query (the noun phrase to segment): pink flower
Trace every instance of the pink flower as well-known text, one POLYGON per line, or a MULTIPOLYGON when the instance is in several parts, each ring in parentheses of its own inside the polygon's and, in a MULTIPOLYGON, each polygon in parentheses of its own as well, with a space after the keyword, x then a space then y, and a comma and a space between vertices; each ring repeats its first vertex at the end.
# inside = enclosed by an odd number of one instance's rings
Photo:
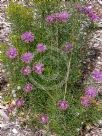
POLYGON ((27 91, 27 93, 32 91, 33 89, 33 85, 30 83, 26 83, 23 89, 26 93, 27 91))
POLYGON ((90 5, 86 6, 77 5, 76 8, 77 10, 86 15, 87 15, 87 18, 88 16, 90 20, 93 21, 97 21, 101 18, 100 17, 93 9, 91 5, 90 7, 90 5))
POLYGON ((66 23, 70 17, 70 14, 66 11, 61 11, 63 12, 53 13, 52 14, 47 16, 45 20, 46 20, 47 23, 51 24, 57 22, 59 22, 66 23))
POLYGON ((59 100, 57 104, 58 108, 63 111, 67 110, 69 107, 69 105, 67 101, 65 100, 59 100))
POLYGON ((46 20, 47 23, 51 24, 55 22, 54 16, 51 14, 52 15, 48 15, 45 20, 46 20))
POLYGON ((44 64, 40 63, 36 64, 33 66, 33 71, 38 74, 39 74, 39 75, 43 73, 44 69, 44 64))
POLYGON ((49 119, 48 115, 44 114, 41 114, 39 117, 39 121, 43 124, 48 124, 49 119))
POLYGON ((94 70, 92 73, 92 78, 97 81, 102 81, 102 71, 98 70, 94 70))
POLYGON ((88 13, 92 11, 92 7, 88 5, 89 6, 82 6, 79 4, 78 4, 75 6, 78 11, 82 13, 87 15, 88 13))
POLYGON ((17 57, 18 53, 16 48, 11 47, 7 50, 6 54, 8 58, 13 59, 17 57))
POLYGON ((27 52, 21 56, 21 60, 26 63, 30 63, 32 60, 34 55, 30 52, 27 52))
POLYGON ((45 45, 41 43, 40 42, 37 46, 37 51, 41 53, 46 51, 47 49, 45 45))
POLYGON ((63 51, 67 53, 69 53, 71 50, 72 52, 73 46, 71 43, 68 43, 63 47, 63 51))
POLYGON ((85 91, 85 95, 89 97, 93 97, 93 98, 97 96, 97 91, 95 87, 89 86, 91 87, 86 88, 85 91))
POLYGON ((95 11, 92 11, 88 13, 88 17, 89 17, 91 21, 98 21, 100 18, 95 11))
POLYGON ((63 11, 59 13, 57 13, 55 14, 56 18, 56 20, 60 21, 61 22, 65 22, 66 23, 70 17, 70 15, 67 11, 63 11))
POLYGON ((16 106, 19 108, 23 106, 24 106, 24 100, 21 98, 20 98, 16 100, 16 106))
POLYGON ((25 43, 29 43, 34 41, 34 36, 32 32, 26 32, 21 35, 21 40, 25 42, 25 43))
POLYGON ((92 12, 92 6, 87 6, 83 7, 83 13, 87 15, 92 12))
POLYGON ((29 66, 25 66, 27 67, 23 67, 21 70, 21 73, 24 75, 29 75, 31 72, 31 68, 29 66))
POLYGON ((84 97, 81 97, 81 105, 87 108, 88 107, 90 106, 91 102, 90 101, 90 97, 86 96, 82 96, 84 97))

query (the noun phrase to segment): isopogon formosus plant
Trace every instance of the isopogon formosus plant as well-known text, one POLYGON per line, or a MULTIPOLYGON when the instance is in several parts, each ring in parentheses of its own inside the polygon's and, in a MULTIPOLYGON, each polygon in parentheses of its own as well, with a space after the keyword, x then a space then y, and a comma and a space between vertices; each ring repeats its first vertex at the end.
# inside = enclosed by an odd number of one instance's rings
MULTIPOLYGON (((66 3, 63 6, 59 0, 46 1, 40 1, 34 0, 34 6, 30 7, 30 8, 11 2, 7 10, 8 17, 12 24, 12 32, 10 35, 10 39, 12 43, 12 47, 3 46, 3 53, 2 57, 4 61, 7 66, 8 71, 11 72, 10 77, 11 86, 10 90, 14 89, 16 92, 16 98, 13 103, 9 104, 8 111, 10 114, 16 107, 18 110, 18 116, 22 116, 28 120, 28 124, 36 126, 38 128, 45 129, 48 133, 50 132, 55 133, 59 136, 70 136, 78 135, 80 128, 82 124, 86 124, 94 121, 100 118, 102 110, 98 101, 98 97, 97 88, 91 85, 85 88, 82 81, 81 83, 82 74, 81 69, 81 63, 85 56, 86 50, 81 50, 87 48, 85 47, 87 36, 87 29, 85 26, 82 28, 84 21, 88 25, 96 22, 99 18, 98 14, 89 6, 76 3, 72 2, 66 3)), ((99 70, 94 70, 91 75, 93 79, 98 81, 102 81, 102 72, 99 70)), ((9 91, 5 99, 12 101, 11 91, 9 91)))

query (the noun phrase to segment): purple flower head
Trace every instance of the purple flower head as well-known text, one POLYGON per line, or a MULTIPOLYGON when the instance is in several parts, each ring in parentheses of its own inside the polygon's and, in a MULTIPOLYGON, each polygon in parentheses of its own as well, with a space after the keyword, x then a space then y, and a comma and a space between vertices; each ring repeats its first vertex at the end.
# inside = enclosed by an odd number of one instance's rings
POLYGON ((21 60, 26 63, 30 63, 32 60, 34 55, 30 52, 27 52, 21 56, 21 60))
POLYGON ((16 106, 19 108, 23 106, 24 106, 24 100, 21 98, 20 98, 16 100, 16 106))
POLYGON ((33 71, 38 74, 39 74, 39 75, 43 73, 44 69, 44 64, 40 63, 36 64, 33 66, 33 71))
POLYGON ((24 75, 29 75, 31 72, 31 68, 29 66, 25 66, 27 67, 23 67, 21 70, 21 73, 24 75))
POLYGON ((77 5, 79 6, 76 6, 77 10, 82 13, 88 16, 91 21, 98 21, 100 18, 98 14, 97 16, 97 13, 93 10, 92 6, 88 5, 84 6, 77 5))
POLYGON ((63 47, 63 51, 67 53, 68 53, 73 49, 73 45, 69 43, 68 43, 63 47))
POLYGON ((39 117, 39 121, 43 124, 48 124, 49 120, 49 119, 48 115, 44 114, 41 114, 39 117))
POLYGON ((70 14, 66 11, 61 11, 63 12, 53 13, 52 14, 47 16, 45 20, 46 20, 46 22, 51 24, 57 22, 63 22, 64 23, 65 22, 66 23, 70 17, 70 14))
POLYGON ((88 13, 88 17, 89 17, 91 21, 97 21, 101 18, 97 15, 98 14, 93 11, 92 11, 88 13))
POLYGON ((51 24, 55 22, 54 20, 54 16, 52 15, 48 15, 45 20, 47 20, 45 21, 49 24, 51 24))
POLYGON ((80 12, 84 14, 87 14, 92 11, 92 6, 90 5, 82 6, 81 4, 77 4, 76 6, 75 4, 75 8, 80 12))
POLYGON ((41 53, 46 51, 47 49, 45 45, 41 43, 40 42, 37 46, 37 51, 41 53))
POLYGON ((87 108, 88 107, 90 106, 91 102, 90 101, 90 97, 86 96, 82 96, 84 97, 81 97, 81 105, 87 108))
POLYGON ((102 81, 102 71, 98 70, 94 70, 92 73, 92 78, 97 81, 102 81))
POLYGON ((89 97, 93 97, 93 98, 97 96, 97 91, 95 87, 91 87, 91 86, 85 89, 85 95, 89 97))
POLYGON ((34 36, 32 32, 26 32, 21 35, 21 40, 25 42, 25 43, 29 43, 34 41, 34 36))
POLYGON ((57 104, 58 108, 63 111, 67 110, 69 107, 69 105, 67 101, 65 100, 59 100, 57 104))
POLYGON ((70 17, 70 15, 67 11, 63 11, 59 13, 57 13, 55 14, 56 20, 60 21, 61 22, 65 22, 66 23, 70 17))
POLYGON ((92 6, 87 6, 83 7, 83 13, 87 15, 88 14, 91 12, 92 12, 92 6))
POLYGON ((17 58, 16 57, 18 54, 17 49, 12 47, 8 49, 6 53, 6 56, 11 59, 17 58))
POLYGON ((30 83, 26 83, 23 89, 26 93, 27 91, 27 93, 32 91, 33 89, 33 85, 30 83))

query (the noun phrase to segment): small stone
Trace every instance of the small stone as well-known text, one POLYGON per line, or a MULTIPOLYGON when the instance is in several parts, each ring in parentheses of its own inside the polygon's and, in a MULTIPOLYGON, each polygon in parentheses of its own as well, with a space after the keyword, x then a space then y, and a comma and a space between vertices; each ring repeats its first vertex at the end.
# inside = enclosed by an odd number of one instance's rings
POLYGON ((13 97, 16 98, 16 94, 13 94, 13 97))
POLYGON ((87 125, 86 128, 88 131, 93 127, 91 125, 87 125))
POLYGON ((99 120, 98 123, 100 125, 102 125, 102 120, 99 120))
POLYGON ((11 86, 9 85, 11 84, 7 84, 7 87, 11 86))
POLYGON ((12 94, 15 94, 16 90, 12 90, 12 94))
POLYGON ((80 128, 75 129, 77 130, 78 133, 80 130, 80 128))
POLYGON ((5 69, 4 70, 3 68, 2 73, 5 73, 5 69))
POLYGON ((2 96, 0 96, 0 99, 2 99, 2 96))
POLYGON ((21 86, 17 86, 17 90, 20 90, 21 88, 21 86))
POLYGON ((79 116, 81 114, 77 112, 76 115, 77 116, 79 116))
POLYGON ((86 134, 85 136, 90 136, 90 134, 86 134))
POLYGON ((11 131, 15 134, 19 133, 18 132, 15 128, 11 131))
POLYGON ((97 0, 100 5, 102 5, 102 0, 97 0))

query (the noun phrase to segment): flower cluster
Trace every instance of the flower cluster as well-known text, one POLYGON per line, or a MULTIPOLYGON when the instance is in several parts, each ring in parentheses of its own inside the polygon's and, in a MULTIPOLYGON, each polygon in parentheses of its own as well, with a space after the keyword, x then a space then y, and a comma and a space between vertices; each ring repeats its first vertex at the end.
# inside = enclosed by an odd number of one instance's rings
POLYGON ((100 19, 99 15, 95 12, 91 6, 82 6, 78 5, 76 6, 77 10, 86 15, 90 18, 91 21, 98 21, 100 19))
POLYGON ((61 11, 63 12, 56 13, 52 13, 52 14, 47 16, 46 18, 46 22, 50 24, 57 22, 59 22, 66 23, 70 17, 70 14, 66 11, 61 11))
POLYGON ((81 96, 81 104, 85 107, 89 107, 91 103, 91 100, 95 98, 97 95, 97 89, 95 87, 91 86, 90 86, 85 89, 85 94, 82 98, 81 96))
MULTIPOLYGON (((22 62, 26 63, 23 65, 27 64, 25 67, 24 65, 21 69, 21 73, 25 76, 29 76, 27 75, 31 74, 32 71, 39 75, 43 73, 44 69, 44 64, 40 63, 37 63, 33 65, 33 68, 30 67, 32 66, 27 65, 31 63, 34 57, 33 53, 29 52, 24 52, 26 53, 22 54, 21 58, 22 62)), ((26 32, 21 35, 21 40, 25 42, 26 43, 33 42, 34 40, 34 35, 30 32, 26 32)), ((9 59, 13 59, 17 57, 18 53, 17 49, 13 47, 11 47, 6 51, 6 55, 9 59)), ((16 100, 15 105, 10 105, 8 108, 9 113, 11 111, 16 107, 20 108, 20 107, 24 106, 24 102, 25 103, 23 99, 21 98, 20 98, 16 100)), ((44 53, 47 49, 47 48, 43 43, 39 43, 37 46, 37 49, 38 53, 44 53)), ((27 93, 31 92, 33 89, 33 85, 30 83, 26 83, 23 88, 23 91, 27 93)), ((47 116, 41 116, 41 119, 42 123, 47 123, 48 121, 46 120, 48 120, 47 116), (45 117, 45 121, 44 119, 45 117)))
POLYGON ((34 41, 35 38, 32 32, 24 32, 21 36, 21 40, 25 42, 25 43, 29 43, 34 41))
MULTIPOLYGON (((67 101, 65 100, 59 100, 57 103, 57 105, 58 109, 62 111, 66 111, 69 107, 69 105, 67 101)), ((39 119, 40 123, 44 124, 48 124, 49 120, 49 118, 47 114, 41 114, 39 117, 39 119)))
MULTIPOLYGON (((25 64, 24 65, 21 69, 21 73, 26 77, 33 72, 39 75, 43 74, 43 73, 45 69, 44 64, 39 62, 33 64, 33 67, 31 63, 34 57, 34 54, 30 52, 26 52, 20 56, 21 61, 25 64)), ((52 13, 52 14, 47 16, 45 19, 48 24, 59 23, 66 23, 69 19, 71 16, 71 14, 66 11, 61 11, 63 12, 52 13)), ((91 101, 93 98, 94 100, 97 95, 97 89, 94 87, 90 86, 85 89, 84 96, 81 97, 81 105, 85 107, 89 107, 91 103, 91 101)), ((99 17, 95 11, 90 7, 88 6, 83 7, 79 6, 77 6, 77 9, 82 13, 86 15, 93 21, 97 21, 99 18, 99 17)), ((35 37, 33 33, 31 32, 24 32, 21 36, 21 40, 26 43, 32 43, 35 39, 35 37)), ((57 102, 56 106, 62 113, 62 111, 66 111, 70 106, 69 107, 69 102, 63 99, 62 99, 57 102)), ((17 57, 18 53, 16 48, 9 48, 6 54, 8 58, 13 59, 17 57)), ((45 44, 41 43, 39 43, 36 48, 36 50, 39 54, 44 53, 47 51, 47 48, 45 44)), ((49 118, 47 114, 41 114, 40 113, 39 118, 40 123, 47 125, 49 121, 49 118)), ((29 82, 27 82, 23 87, 23 89, 22 90, 27 93, 29 93, 33 91, 33 85, 29 82)), ((93 79, 97 80, 98 81, 102 80, 102 72, 100 71, 95 70, 92 74, 93 79)), ((74 46, 70 43, 66 43, 63 48, 63 51, 66 53, 68 53, 72 51, 73 47, 74 46)), ((24 106, 25 101, 21 98, 20 98, 16 100, 15 105, 15 106, 19 108, 23 106, 24 106)), ((13 107, 14 106, 9 107, 12 109, 13 107)))

